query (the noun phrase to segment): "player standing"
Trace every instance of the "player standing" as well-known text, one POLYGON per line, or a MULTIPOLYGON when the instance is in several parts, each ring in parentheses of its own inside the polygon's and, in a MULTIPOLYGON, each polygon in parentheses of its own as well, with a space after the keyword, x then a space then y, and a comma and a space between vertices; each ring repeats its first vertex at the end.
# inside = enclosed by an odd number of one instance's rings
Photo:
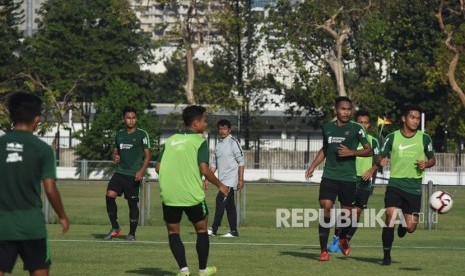
POLYGON ((104 238, 104 240, 110 240, 122 234, 122 231, 117 220, 117 210, 116 197, 124 193, 126 199, 129 207, 130 230, 125 239, 129 241, 135 241, 135 234, 138 223, 139 215, 139 209, 138 205, 140 193, 140 185, 150 161, 150 140, 146 131, 136 127, 137 121, 137 113, 135 109, 131 107, 126 107, 122 113, 125 128, 119 131, 115 137, 115 142, 113 150, 113 159, 117 166, 113 175, 108 185, 106 195, 106 205, 108 216, 112 225, 112 229, 104 238))
MULTIPOLYGON (((372 190, 372 177, 374 177, 378 169, 378 167, 375 162, 379 153, 379 143, 377 139, 368 133, 367 134, 367 139, 371 146, 373 152, 373 156, 367 157, 356 157, 356 167, 357 175, 356 186, 357 192, 356 201, 354 205, 355 209, 356 209, 357 221, 359 220, 362 210, 367 208, 368 200, 372 190)), ((366 110, 358 110, 355 114, 355 119, 367 132, 371 125, 369 114, 366 110)), ((339 233, 340 229, 336 227, 335 235, 329 249, 332 252, 340 252, 339 239, 339 233)), ((354 224, 346 235, 349 242, 351 240, 357 229, 357 228, 354 224)), ((363 145, 359 144, 357 149, 359 150, 363 149, 363 145)))
MULTIPOLYGON (((228 197, 225 199, 223 194, 219 191, 216 198, 216 206, 214 220, 212 227, 208 229, 209 236, 215 236, 220 225, 225 211, 226 209, 230 231, 221 237, 238 237, 239 235, 237 229, 237 217, 234 194, 234 190, 241 190, 244 184, 244 156, 240 144, 231 134, 232 128, 231 124, 228 120, 224 119, 217 122, 218 133, 221 139, 220 141, 216 146, 213 161, 210 168, 214 174, 217 169, 218 171, 218 177, 229 189, 228 197)), ((208 182, 204 181, 205 189, 208 182)))
POLYGON ((217 187, 224 196, 228 196, 228 189, 212 172, 209 168, 209 150, 207 141, 200 135, 205 131, 207 125, 206 120, 206 109, 201 106, 192 105, 183 109, 182 116, 186 129, 180 133, 173 135, 166 140, 164 144, 156 165, 156 170, 159 174, 160 190, 164 219, 167 227, 170 249, 180 269, 179 276, 190 275, 185 254, 185 249, 180 237, 180 222, 184 211, 192 223, 197 234, 196 248, 199 262, 199 274, 202 276, 215 275, 217 270, 214 266, 207 267, 209 251, 209 238, 207 233, 208 219, 208 210, 205 200, 205 193, 203 189, 202 175, 217 187))
POLYGON ((18 255, 23 259, 24 269, 29 271, 30 275, 40 276, 48 275, 51 262, 44 217, 42 211, 41 188, 41 181, 46 195, 58 217, 64 233, 68 232, 69 224, 68 219, 64 210, 61 198, 55 184, 56 174, 56 161, 53 149, 33 134, 39 124, 42 111, 40 98, 32 94, 16 93, 9 97, 7 106, 14 129, 0 138, 0 270, 0 274, 11 273, 18 255))
POLYGON ((380 167, 383 165, 381 161, 386 157, 390 157, 390 178, 385 192, 386 224, 382 232, 382 239, 384 255, 382 265, 391 265, 391 257, 390 253, 394 239, 394 222, 401 211, 406 225, 398 224, 398 236, 401 238, 405 236, 407 232, 412 233, 415 231, 418 222, 421 205, 421 187, 425 169, 434 166, 436 162, 431 138, 429 135, 418 130, 421 118, 421 107, 410 105, 405 107, 401 117, 403 125, 401 129, 393 132, 387 135, 379 156, 377 162, 380 167))
MULTIPOLYGON (((335 101, 335 107, 336 121, 325 124, 322 129, 323 135, 323 146, 318 153, 315 159, 307 170, 305 175, 307 179, 312 176, 314 171, 321 162, 326 158, 323 174, 320 186, 319 197, 320 208, 324 209, 324 226, 320 221, 319 230, 319 234, 321 253, 319 261, 329 261, 329 255, 327 249, 327 245, 330 228, 326 226, 331 222, 331 211, 337 196, 341 204, 341 208, 350 213, 356 199, 356 174, 355 159, 357 156, 362 157, 371 156, 372 152, 371 147, 366 137, 365 130, 357 123, 350 121, 352 114, 352 101, 347 97, 337 97, 335 101), (357 150, 359 144, 363 144, 363 149, 357 150)), ((349 255, 350 247, 346 235, 350 227, 345 227, 340 232, 339 241, 344 255, 349 255)))

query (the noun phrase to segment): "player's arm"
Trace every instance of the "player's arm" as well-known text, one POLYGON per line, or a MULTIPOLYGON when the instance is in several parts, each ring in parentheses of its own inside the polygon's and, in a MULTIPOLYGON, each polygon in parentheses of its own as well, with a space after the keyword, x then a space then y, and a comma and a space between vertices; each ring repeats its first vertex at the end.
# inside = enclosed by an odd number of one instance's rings
POLYGON ((51 178, 47 178, 42 180, 44 191, 55 212, 58 216, 61 225, 63 230, 62 229, 62 234, 64 234, 68 231, 69 227, 69 222, 62 203, 61 197, 57 188, 56 187, 55 180, 51 178))
POLYGON ((112 158, 113 160, 117 165, 120 161, 120 157, 119 152, 117 147, 114 147, 112 151, 112 158))
POLYGON ((342 144, 341 143, 338 149, 338 156, 341 157, 369 157, 373 154, 371 146, 368 140, 367 141, 367 136, 365 130, 359 125, 356 126, 358 127, 357 134, 357 138, 359 142, 363 147, 363 149, 357 150, 350 149, 346 146, 342 144))
POLYGON ((375 161, 372 167, 363 174, 362 179, 366 181, 370 180, 376 173, 379 169, 380 169, 376 163, 376 161, 379 155, 379 144, 376 138, 373 137, 372 140, 373 159, 375 161))
POLYGON ((323 145, 321 149, 318 152, 314 160, 310 166, 306 171, 305 176, 305 178, 309 178, 313 176, 314 170, 322 163, 326 156, 326 145, 323 145))
POLYGON ((394 134, 391 133, 386 137, 383 145, 379 152, 379 156, 375 160, 376 164, 380 170, 382 168, 388 163, 390 154, 392 150, 392 149, 394 134))
POLYGON ((202 162, 199 164, 199 168, 201 172, 209 182, 215 185, 224 195, 225 196, 227 196, 229 191, 228 187, 225 186, 214 174, 210 169, 208 165, 208 163, 202 162))
POLYGON ((165 148, 164 143, 161 147, 159 155, 158 154, 155 166, 155 170, 158 175, 160 169, 160 165, 163 155, 165 148))
POLYGON ((240 190, 243 188, 244 182, 244 174, 245 164, 244 155, 241 148, 240 144, 236 141, 236 143, 233 143, 233 151, 235 159, 238 165, 238 183, 237 187, 239 191, 240 190))
POLYGON ((418 160, 417 162, 419 169, 424 170, 425 168, 429 168, 434 166, 436 164, 436 160, 435 155, 432 144, 432 141, 430 136, 426 134, 423 135, 424 152, 427 158, 427 160, 426 161, 422 160, 418 160))
POLYGON ((138 172, 136 173, 135 180, 140 182, 145 175, 146 169, 148 168, 150 160, 151 153, 149 148, 145 148, 144 151, 144 157, 142 165, 138 172))

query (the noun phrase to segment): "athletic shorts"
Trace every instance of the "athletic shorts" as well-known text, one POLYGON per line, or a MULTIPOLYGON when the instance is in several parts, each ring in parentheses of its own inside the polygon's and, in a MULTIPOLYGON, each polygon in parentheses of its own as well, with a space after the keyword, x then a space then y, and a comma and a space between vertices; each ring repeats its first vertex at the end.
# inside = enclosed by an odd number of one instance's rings
POLYGON ((364 181, 361 177, 357 176, 356 189, 357 196, 356 197, 355 207, 357 207, 361 209, 366 209, 369 197, 371 194, 371 190, 372 186, 371 181, 364 181))
POLYGON ((323 199, 330 200, 335 202, 337 196, 341 205, 350 207, 354 206, 356 199, 356 182, 352 182, 344 181, 323 178, 320 185, 319 196, 319 200, 325 200, 323 199))
POLYGON ((400 208, 404 214, 409 214, 413 215, 418 216, 421 208, 421 195, 417 195, 406 192, 398 188, 387 186, 385 194, 385 208, 394 207, 400 208))
POLYGON ((123 192, 126 200, 130 200, 139 201, 140 194, 141 190, 140 187, 141 181, 135 181, 135 177, 121 174, 115 172, 110 180, 108 184, 107 190, 115 191, 120 197, 123 192))
POLYGON ((20 256, 23 261, 24 266, 24 270, 27 270, 31 272, 40 269, 47 269, 51 266, 50 253, 48 246, 47 241, 44 237, 44 239, 31 240, 17 241, 0 241, 0 271, 11 273, 17 259, 18 255, 20 256))
POLYGON ((197 205, 188 207, 170 206, 165 205, 164 203, 162 204, 164 221, 169 224, 176 224, 180 222, 182 217, 183 212, 185 212, 189 220, 194 224, 205 219, 208 214, 208 209, 205 201, 197 205))

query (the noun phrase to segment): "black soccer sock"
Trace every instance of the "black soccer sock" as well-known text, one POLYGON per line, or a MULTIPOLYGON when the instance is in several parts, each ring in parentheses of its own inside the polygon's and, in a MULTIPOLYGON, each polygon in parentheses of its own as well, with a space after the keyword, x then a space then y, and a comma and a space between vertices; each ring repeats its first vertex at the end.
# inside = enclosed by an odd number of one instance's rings
POLYGON ((118 229, 120 228, 118 223, 117 220, 117 208, 116 199, 108 196, 106 196, 106 205, 108 216, 112 225, 113 230, 114 229, 118 229))
POLYGON ((169 239, 169 245, 172 253, 180 269, 186 267, 187 267, 187 263, 185 253, 185 249, 183 244, 180 238, 179 234, 170 234, 168 235, 169 239))
MULTIPOLYGON (((339 236, 342 235, 347 236, 350 231, 351 227, 352 228, 351 224, 348 226, 344 227, 340 227, 339 236)), ((351 223, 351 219, 349 218, 341 218, 341 225, 344 225, 348 223, 351 223)))
MULTIPOLYGON (((328 236, 329 236, 330 228, 323 227, 320 222, 319 227, 319 233, 320 247, 322 251, 325 250, 327 250, 328 236)), ((331 220, 331 219, 327 217, 324 217, 324 223, 328 225, 331 220)))
POLYGON ((350 241, 354 235, 357 229, 357 227, 356 226, 352 226, 349 230, 347 234, 346 235, 347 239, 350 241))
POLYGON ((392 227, 384 227, 382 233, 382 239, 384 255, 384 259, 389 259, 391 258, 390 254, 394 238, 394 228, 392 227))
POLYGON ((133 200, 128 200, 129 212, 130 226, 130 230, 128 234, 133 235, 135 235, 136 229, 138 225, 139 215, 139 213, 138 202, 133 200))
POLYGON ((340 237, 339 236, 341 229, 342 228, 336 227, 335 228, 334 234, 336 237, 340 237))
POLYGON ((203 233, 197 233, 197 239, 196 248, 198 256, 199 268, 200 270, 205 269, 206 269, 207 265, 208 258, 209 252, 209 238, 207 233, 203 233))

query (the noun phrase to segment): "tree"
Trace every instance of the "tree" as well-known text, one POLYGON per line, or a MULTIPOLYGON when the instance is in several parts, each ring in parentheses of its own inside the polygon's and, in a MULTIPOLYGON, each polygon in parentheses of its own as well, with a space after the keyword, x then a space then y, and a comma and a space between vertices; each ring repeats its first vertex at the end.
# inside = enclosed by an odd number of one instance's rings
MULTIPOLYGON (((22 36, 18 28, 22 22, 24 17, 23 12, 20 8, 22 1, 8 0, 0 0, 0 38, 1 36, 0 45, 0 97, 10 92, 14 92, 16 84, 12 78, 20 69, 19 55, 21 50, 21 40, 22 36)), ((0 105, 0 128, 6 127, 9 125, 7 116, 5 111, 0 105)))
MULTIPOLYGON (((137 125, 148 132, 152 145, 152 154, 156 154, 154 150, 160 134, 157 122, 157 117, 154 111, 149 109, 150 103, 144 95, 145 91, 135 84, 116 77, 108 80, 104 84, 105 90, 109 92, 99 100, 95 105, 95 115, 90 130, 84 133, 80 131, 77 135, 82 135, 81 142, 76 149, 76 153, 81 160, 111 160, 111 155, 114 142, 114 138, 118 130, 125 127, 122 123, 122 110, 127 106, 133 106, 138 112, 137 116, 138 120, 137 125)), ((104 164, 95 168, 108 167, 104 164)))
POLYGON ((39 13, 43 17, 39 23, 39 30, 32 38, 28 40, 29 46, 23 57, 26 65, 26 70, 17 76, 27 81, 32 81, 31 88, 37 93, 47 95, 49 102, 60 103, 60 105, 50 105, 49 114, 57 114, 56 121, 64 120, 60 116, 70 109, 78 110, 85 126, 85 130, 89 130, 90 122, 90 111, 91 103, 99 100, 105 93, 105 88, 102 84, 116 77, 135 83, 140 82, 143 77, 140 68, 140 63, 153 61, 152 44, 148 35, 141 31, 139 22, 131 7, 130 1, 124 0, 79 0, 71 2, 65 0, 45 1, 39 13))

